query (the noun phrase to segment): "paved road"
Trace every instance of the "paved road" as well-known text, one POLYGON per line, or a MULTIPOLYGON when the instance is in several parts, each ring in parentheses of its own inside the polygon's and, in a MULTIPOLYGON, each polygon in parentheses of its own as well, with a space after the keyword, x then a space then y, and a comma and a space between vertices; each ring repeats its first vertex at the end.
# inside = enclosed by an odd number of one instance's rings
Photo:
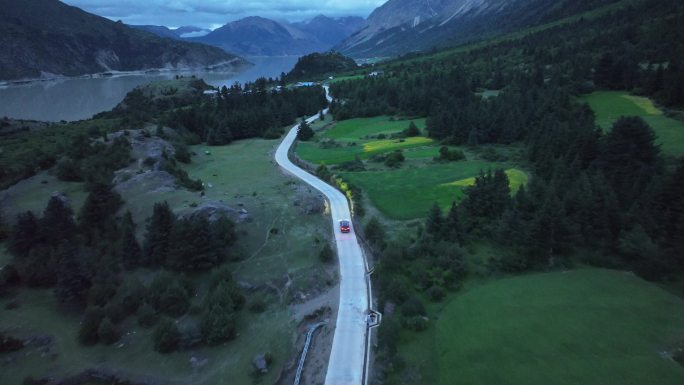
MULTIPOLYGON (((297 136, 297 126, 294 126, 277 149, 275 157, 278 164, 287 171, 315 188, 325 195, 329 203, 335 235, 340 267, 340 299, 332 348, 326 376, 325 385, 363 385, 366 360, 367 325, 366 320, 370 302, 364 258, 353 228, 350 233, 344 234, 339 231, 338 220, 351 218, 348 202, 344 194, 316 177, 293 164, 288 157, 288 153, 297 136)), ((319 116, 314 116, 306 120, 310 123, 316 120, 319 116)))

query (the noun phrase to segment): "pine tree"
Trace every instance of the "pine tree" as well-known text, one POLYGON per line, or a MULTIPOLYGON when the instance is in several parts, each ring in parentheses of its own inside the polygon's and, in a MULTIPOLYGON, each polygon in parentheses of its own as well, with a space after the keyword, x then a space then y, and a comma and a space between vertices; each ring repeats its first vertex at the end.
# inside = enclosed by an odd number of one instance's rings
POLYGON ((141 263, 142 250, 135 235, 135 224, 133 220, 131 212, 127 211, 123 218, 121 223, 120 238, 118 242, 118 249, 117 251, 119 260, 126 269, 131 269, 140 265, 141 263))
POLYGON ((166 260, 169 247, 170 238, 176 219, 173 213, 166 202, 154 204, 153 214, 148 225, 143 248, 145 265, 150 266, 162 266, 166 260))
POLYGON ((85 305, 89 288, 91 287, 92 283, 77 255, 77 251, 67 245, 61 245, 57 252, 57 258, 59 265, 57 284, 55 288, 55 294, 60 301, 65 303, 69 303, 81 306, 85 305))
POLYGON ((442 211, 438 204, 434 203, 430 210, 426 219, 425 225, 427 233, 436 239, 440 240, 443 234, 444 224, 444 220, 443 216, 442 211))
POLYGON ((215 344, 233 339, 236 334, 235 306, 232 300, 231 292, 226 284, 220 283, 208 297, 205 304, 205 311, 201 320, 201 329, 204 340, 209 344, 215 344))
POLYGON ((304 119, 303 119, 298 128, 297 134, 297 138, 302 141, 308 141, 314 137, 315 133, 307 123, 304 119))
POLYGON ((40 231, 46 243, 54 247, 65 241, 72 240, 77 234, 77 226, 73 217, 73 212, 69 206, 59 197, 53 196, 49 201, 47 206, 40 221, 40 231))
POLYGON ((113 191, 111 186, 103 183, 96 183, 91 186, 90 192, 79 214, 79 223, 81 232, 85 239, 86 245, 93 245, 97 242, 114 238, 117 234, 115 215, 123 203, 119 194, 113 191))
POLYGON ((14 255, 18 257, 26 257, 33 247, 37 246, 40 242, 40 237, 39 224, 33 213, 29 211, 25 213, 17 215, 17 220, 11 233, 8 244, 9 251, 14 255))
POLYGON ((447 215, 444 223, 445 239, 452 242, 456 242, 460 245, 463 245, 464 239, 464 230, 460 220, 458 210, 458 206, 454 203, 453 203, 447 215))

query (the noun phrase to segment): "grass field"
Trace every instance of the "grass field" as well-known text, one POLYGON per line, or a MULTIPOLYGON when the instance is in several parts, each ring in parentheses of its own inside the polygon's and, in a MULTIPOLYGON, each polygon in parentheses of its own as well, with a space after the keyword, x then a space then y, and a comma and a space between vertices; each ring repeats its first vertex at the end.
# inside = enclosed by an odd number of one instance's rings
POLYGON ((667 155, 678 156, 684 155, 684 122, 665 116, 661 110, 657 108, 650 99, 631 95, 625 92, 613 91, 600 91, 582 97, 583 100, 589 104, 596 114, 598 125, 605 130, 610 129, 612 125, 620 116, 638 116, 645 120, 654 130, 658 138, 657 143, 661 145, 662 152, 667 155))
POLYGON ((339 122, 331 129, 325 132, 323 137, 341 140, 347 140, 349 141, 360 140, 365 136, 383 134, 392 134, 397 133, 407 128, 412 120, 420 130, 424 130, 426 125, 426 118, 421 118, 408 120, 404 119, 400 120, 391 120, 386 116, 379 116, 381 117, 351 119, 339 122))
MULTIPOLYGON (((374 172, 355 172, 341 173, 344 178, 357 185, 366 193, 373 204, 385 215, 389 218, 403 220, 421 218, 425 216, 432 205, 436 202, 445 210, 449 208, 453 202, 461 199, 466 188, 474 183, 474 177, 482 170, 501 168, 502 164, 480 161, 468 161, 443 164, 430 165, 429 169, 423 168, 405 168, 397 170, 374 172)), ((523 184, 527 182, 527 175, 522 171, 515 169, 509 169, 507 173, 511 179, 511 188, 515 191, 523 184)))
MULTIPOLYGON (((26 376, 75 374, 87 368, 100 367, 168 384, 252 384, 251 362, 255 355, 270 351, 274 356, 274 363, 261 383, 272 384, 292 353, 295 327, 288 303, 298 289, 306 292, 313 277, 324 277, 323 267, 319 261, 317 241, 324 241, 330 237, 329 220, 325 215, 306 215, 292 204, 296 197, 291 178, 284 176, 272 162, 271 154, 278 142, 255 139, 235 142, 228 146, 211 148, 211 155, 205 155, 203 146, 191 147, 196 154, 187 169, 191 176, 211 184, 203 198, 197 193, 185 191, 152 192, 134 188, 124 193, 128 208, 134 212, 140 234, 144 233, 144 218, 150 215, 153 203, 166 200, 178 214, 188 210, 191 204, 207 200, 222 201, 236 208, 244 207, 251 215, 253 221, 237 225, 239 236, 237 248, 243 260, 230 264, 236 280, 258 286, 268 283, 278 287, 280 298, 275 294, 269 297, 269 306, 264 313, 254 314, 245 310, 240 313, 237 340, 215 347, 205 347, 163 355, 153 352, 149 330, 140 328, 133 324, 124 327, 129 334, 122 339, 123 346, 100 346, 85 348, 75 342, 81 316, 58 307, 51 290, 20 290, 17 297, 22 307, 11 311, 3 309, 10 297, 0 299, 0 330, 12 330, 22 336, 47 333, 55 338, 54 355, 43 356, 34 348, 28 349, 32 354, 19 356, 13 364, 0 370, 0 384, 19 385, 26 376), (190 364, 191 356, 207 360, 206 365, 194 371, 190 364)), ((25 188, 43 192, 35 195, 28 194, 13 201, 16 210, 44 207, 51 192, 64 187, 51 181, 45 186, 38 180, 25 188)), ((206 274, 190 277, 197 283, 206 282, 206 274)), ((2 249, 0 253, 0 267, 7 258, 2 249)), ((201 307, 202 295, 194 300, 201 307)))
POLYGON ((299 157, 311 163, 332 165, 354 160, 355 158, 366 159, 374 155, 393 151, 418 148, 430 146, 434 143, 431 139, 424 137, 414 137, 402 139, 368 139, 367 137, 383 134, 387 136, 400 132, 408 127, 412 120, 420 130, 425 130, 425 118, 409 120, 405 119, 393 119, 387 116, 380 117, 351 119, 339 122, 335 124, 329 129, 316 134, 315 141, 298 143, 296 152, 299 157), (332 139, 338 143, 339 147, 324 148, 320 147, 318 141, 322 139, 332 139))
POLYGON ((536 274, 499 280, 471 288, 462 294, 452 296, 445 304, 430 304, 430 327, 423 333, 403 333, 399 351, 409 366, 418 367, 426 383, 445 385, 548 385, 676 385, 684 383, 684 369, 666 355, 684 341, 684 304, 681 299, 629 273, 597 269, 580 269, 571 271, 536 274))

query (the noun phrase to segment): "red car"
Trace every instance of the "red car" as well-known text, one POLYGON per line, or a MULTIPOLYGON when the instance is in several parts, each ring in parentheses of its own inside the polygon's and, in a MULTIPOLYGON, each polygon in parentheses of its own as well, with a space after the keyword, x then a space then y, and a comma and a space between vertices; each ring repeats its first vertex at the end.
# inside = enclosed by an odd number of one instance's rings
POLYGON ((340 231, 343 233, 349 233, 351 229, 350 228, 350 221, 348 220, 341 220, 339 221, 340 227, 340 231))

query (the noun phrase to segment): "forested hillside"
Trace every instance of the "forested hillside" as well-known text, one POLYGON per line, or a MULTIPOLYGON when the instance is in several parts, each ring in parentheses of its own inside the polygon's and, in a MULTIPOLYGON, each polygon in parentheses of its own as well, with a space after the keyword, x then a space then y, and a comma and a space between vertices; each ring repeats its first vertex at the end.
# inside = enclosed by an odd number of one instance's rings
POLYGON ((589 265, 630 268, 649 280, 667 280, 678 277, 684 270, 684 160, 662 153, 656 142, 657 134, 640 118, 621 118, 605 132, 597 127, 593 111, 576 97, 600 89, 620 89, 651 97, 664 106, 678 109, 684 106, 683 32, 684 6, 678 1, 640 2, 590 18, 539 28, 538 32, 522 33, 484 43, 429 55, 404 58, 384 64, 385 76, 333 83, 332 92, 338 99, 331 110, 337 119, 382 115, 427 116, 428 136, 443 143, 476 148, 485 144, 524 145, 525 162, 533 172, 530 182, 511 197, 507 175, 501 170, 483 170, 461 202, 445 214, 436 206, 427 215, 424 228, 413 241, 399 240, 399 246, 393 244, 377 222, 371 221, 367 233, 381 256, 378 276, 384 299, 402 305, 411 293, 399 277, 404 276, 428 296, 440 297, 440 285, 453 286, 434 277, 433 268, 450 270, 449 279, 461 277, 465 268, 462 253, 450 246, 464 246, 484 240, 501 246, 505 251, 488 263, 491 270, 511 273, 576 264, 576 256, 589 265))

